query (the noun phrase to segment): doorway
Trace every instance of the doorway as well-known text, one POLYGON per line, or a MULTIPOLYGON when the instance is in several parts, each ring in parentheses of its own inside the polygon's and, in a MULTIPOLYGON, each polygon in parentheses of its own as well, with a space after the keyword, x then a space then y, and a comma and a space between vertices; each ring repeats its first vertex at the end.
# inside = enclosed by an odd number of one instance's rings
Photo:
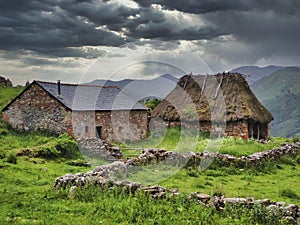
POLYGON ((102 126, 96 126, 96 137, 100 139, 102 139, 102 126))

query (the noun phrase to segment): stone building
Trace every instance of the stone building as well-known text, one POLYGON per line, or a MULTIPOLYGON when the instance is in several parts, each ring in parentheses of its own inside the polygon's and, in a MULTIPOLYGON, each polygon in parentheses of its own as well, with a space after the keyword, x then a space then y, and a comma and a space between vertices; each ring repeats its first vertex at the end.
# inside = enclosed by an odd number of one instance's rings
POLYGON ((274 119, 271 114, 259 101, 253 93, 242 75, 237 73, 225 73, 214 75, 186 75, 181 78, 176 86, 173 90, 153 111, 151 115, 152 119, 159 118, 163 119, 168 126, 183 126, 192 127, 202 131, 212 132, 222 128, 224 135, 241 137, 245 139, 251 138, 262 139, 268 139, 270 134, 270 122, 274 119))
POLYGON ((56 83, 37 81, 33 81, 25 90, 9 103, 2 111, 2 115, 3 121, 11 125, 13 128, 25 130, 49 130, 58 133, 68 133, 76 138, 79 137, 97 137, 109 141, 120 141, 146 139, 148 131, 147 109, 135 100, 129 95, 121 90, 117 87, 111 86, 106 87, 102 86, 82 85, 56 83))

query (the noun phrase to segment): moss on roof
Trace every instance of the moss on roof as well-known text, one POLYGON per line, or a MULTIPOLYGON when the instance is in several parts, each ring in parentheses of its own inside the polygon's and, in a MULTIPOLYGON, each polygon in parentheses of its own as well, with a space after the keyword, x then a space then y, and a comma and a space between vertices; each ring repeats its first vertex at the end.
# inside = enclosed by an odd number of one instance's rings
POLYGON ((193 120, 192 112, 197 113, 196 120, 205 121, 211 121, 212 118, 219 120, 223 118, 227 121, 239 121, 244 120, 263 123, 268 123, 274 118, 271 114, 259 101, 249 87, 243 76, 237 73, 222 73, 224 74, 210 75, 186 75, 181 78, 173 90, 152 112, 152 117, 160 117, 165 120, 170 121, 179 121, 183 119, 188 120, 193 120))

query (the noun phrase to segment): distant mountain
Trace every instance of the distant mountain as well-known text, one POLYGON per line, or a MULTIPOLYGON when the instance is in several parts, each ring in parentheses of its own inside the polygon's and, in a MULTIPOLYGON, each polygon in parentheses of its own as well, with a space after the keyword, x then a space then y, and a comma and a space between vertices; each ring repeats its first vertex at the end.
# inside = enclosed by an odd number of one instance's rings
POLYGON ((97 85, 104 86, 117 86, 121 88, 125 91, 133 96, 137 99, 154 98, 164 98, 175 87, 179 79, 170 74, 165 74, 155 79, 147 80, 139 79, 135 80, 131 79, 126 79, 118 81, 104 80, 100 80, 98 79, 88 83, 87 84, 97 85))
POLYGON ((284 136, 289 137, 297 135, 300 135, 300 72, 300 68, 296 67, 288 67, 288 68, 277 71, 268 76, 262 78, 251 86, 252 91, 254 92, 257 97, 274 116, 274 120, 271 124, 271 135, 276 136, 284 136))
POLYGON ((267 76, 279 70, 286 68, 286 67, 270 65, 270 66, 265 67, 251 66, 243 66, 232 70, 231 72, 237 72, 246 75, 246 81, 247 81, 249 85, 251 85, 257 81, 265 76, 267 76))

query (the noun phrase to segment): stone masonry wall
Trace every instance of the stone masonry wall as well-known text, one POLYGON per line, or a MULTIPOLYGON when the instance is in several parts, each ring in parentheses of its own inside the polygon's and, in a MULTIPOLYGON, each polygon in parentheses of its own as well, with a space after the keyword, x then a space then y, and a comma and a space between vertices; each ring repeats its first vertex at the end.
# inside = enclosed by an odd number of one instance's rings
POLYGON ((237 122, 229 122, 226 124, 226 128, 225 132, 227 136, 231 136, 240 137, 244 139, 248 139, 249 138, 248 127, 248 123, 244 121, 241 121, 237 122))
POLYGON ((27 130, 50 130, 58 133, 62 133, 67 132, 71 134, 72 133, 72 129, 71 112, 63 106, 40 87, 38 85, 34 84, 10 105, 2 114, 3 121, 9 123, 13 128, 27 130))
POLYGON ((91 111, 92 112, 73 112, 73 121, 74 131, 75 137, 97 137, 96 127, 101 127, 101 139, 108 141, 127 141, 139 140, 147 138, 148 128, 147 115, 147 111, 97 111, 96 113, 91 111))
MULTIPOLYGON (((157 132, 166 128, 167 127, 178 127, 182 126, 188 129, 193 129, 202 131, 211 133, 209 132, 215 131, 222 128, 208 121, 193 122, 183 121, 168 121, 156 120, 158 119, 152 117, 151 122, 153 125, 153 129, 157 132)), ((248 123, 247 121, 230 121, 232 122, 227 122, 225 131, 225 135, 228 136, 240 137, 244 139, 246 139, 250 138, 249 134, 248 123)), ((260 124, 260 139, 268 139, 270 136, 270 125, 268 124, 260 124)))

